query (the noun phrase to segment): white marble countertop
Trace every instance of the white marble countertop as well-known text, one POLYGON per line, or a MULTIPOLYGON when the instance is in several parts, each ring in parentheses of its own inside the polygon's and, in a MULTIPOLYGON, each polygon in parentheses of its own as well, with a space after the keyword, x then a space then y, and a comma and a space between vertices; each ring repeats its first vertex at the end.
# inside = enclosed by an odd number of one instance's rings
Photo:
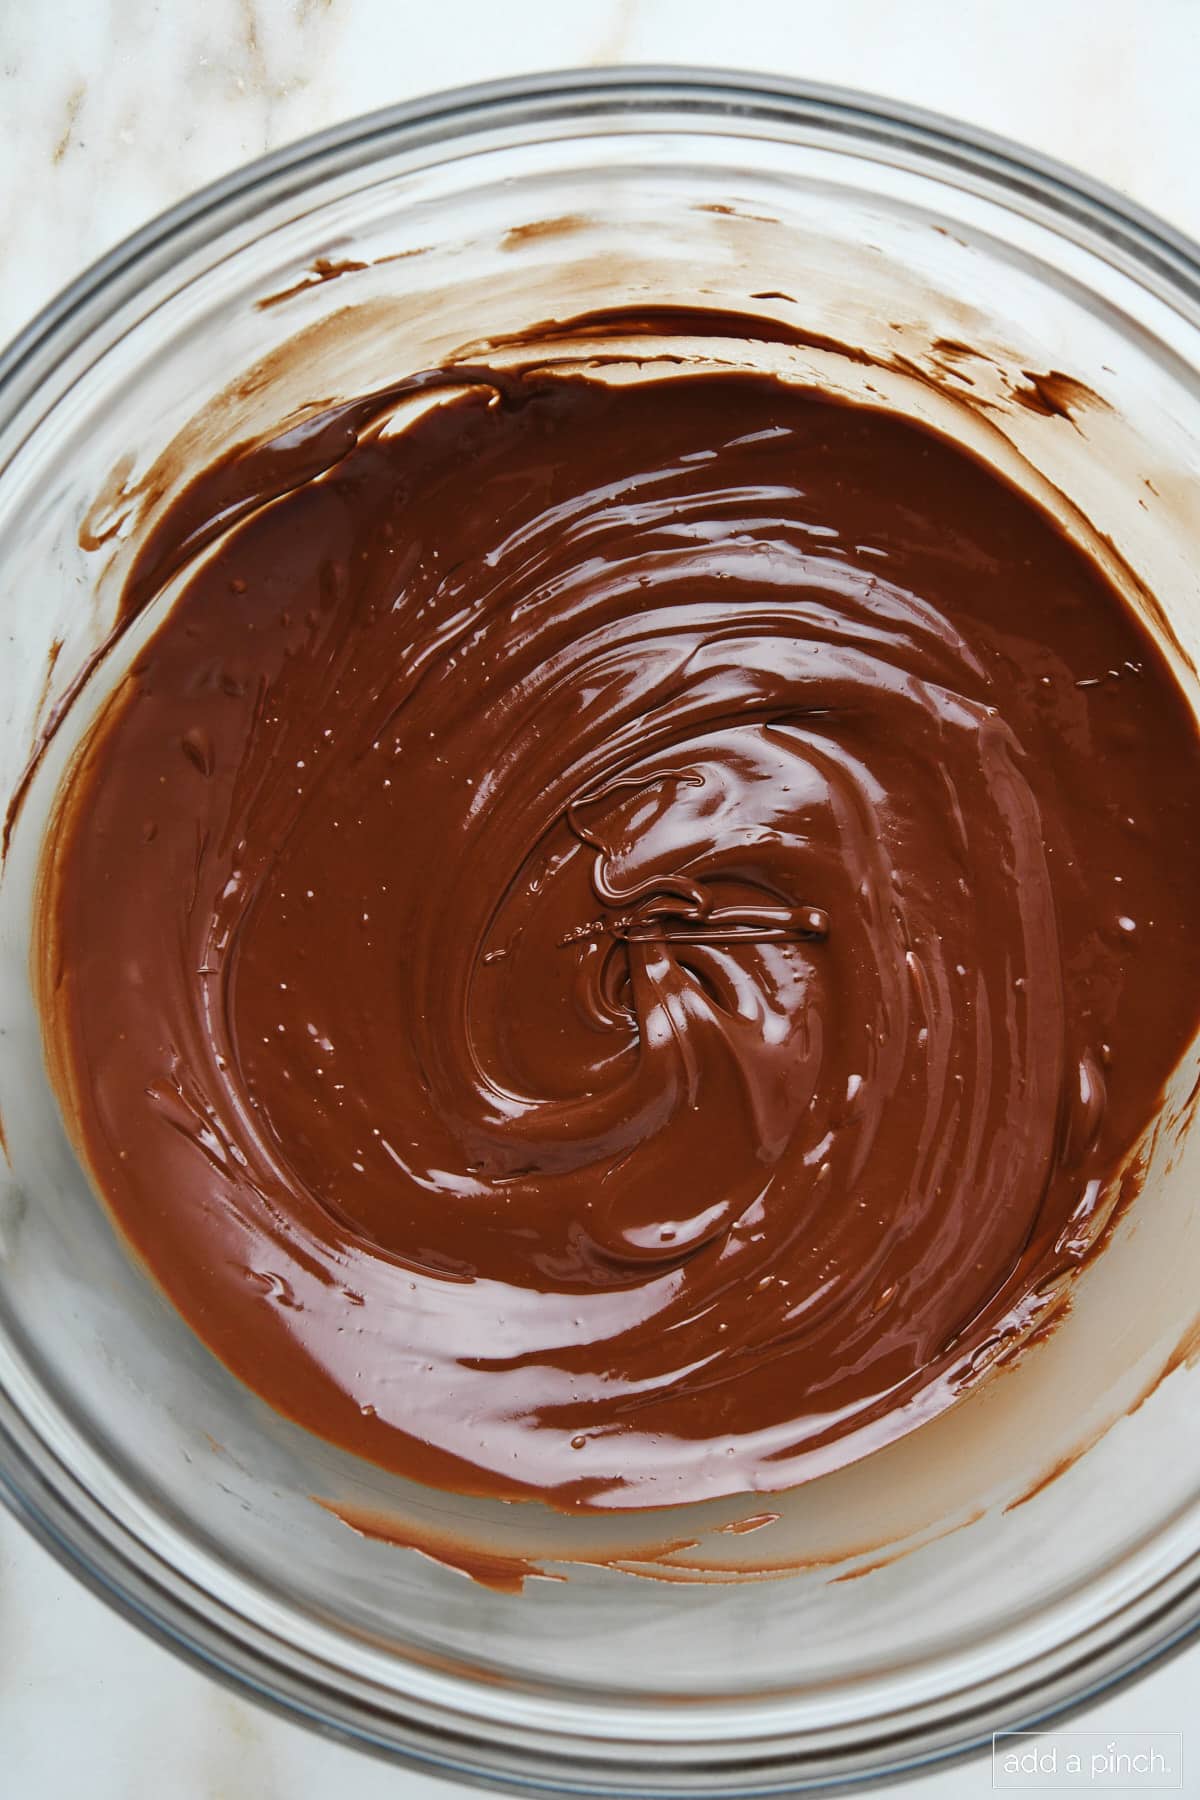
MULTIPOLYGON (((740 0, 736 7, 700 0, 444 0, 433 6, 398 0, 57 0, 52 8, 11 0, 0 8, 0 240, 6 246, 0 290, 0 339, 5 339, 88 262, 164 206, 244 160, 344 117, 428 90, 541 68, 677 60, 780 72, 869 89, 958 115, 1034 145, 1110 182, 1200 238, 1200 0, 903 0, 740 0)), ((282 1800, 438 1800, 449 1787, 369 1761, 267 1715, 185 1667, 104 1608, 0 1513, 0 1797, 10 1800, 282 1800)), ((1182 1791, 1200 1797, 1200 1646, 1077 1722, 1100 1733, 1194 1730, 1182 1791)), ((901 1800, 976 1800, 993 1790, 986 1761, 887 1790, 901 1800)))

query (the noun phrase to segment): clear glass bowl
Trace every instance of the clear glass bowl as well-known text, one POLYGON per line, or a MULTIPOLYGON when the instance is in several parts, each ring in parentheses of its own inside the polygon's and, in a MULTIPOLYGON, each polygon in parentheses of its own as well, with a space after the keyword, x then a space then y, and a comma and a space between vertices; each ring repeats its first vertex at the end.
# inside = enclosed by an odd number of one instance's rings
MULTIPOLYGON (((37 856, 55 786, 115 667, 87 687, 29 790, 0 880, 0 1111, 9 1151, 0 1176, 0 1492, 37 1535, 109 1600, 174 1648, 284 1710, 401 1759, 519 1789, 598 1794, 766 1794, 870 1780, 959 1753, 1084 1701, 1182 1642, 1200 1621, 1200 1372, 1191 1362, 1200 1280, 1199 1137, 1190 1131, 1194 1054, 1145 1152, 1144 1191, 1083 1279, 1064 1326, 942 1418, 865 1462, 770 1503, 782 1516, 768 1533, 728 1532, 762 1500, 606 1523, 420 1492, 346 1457, 272 1414, 205 1352, 118 1242, 64 1135, 45 1070, 28 964, 37 856), (353 1533, 313 1495, 553 1567, 558 1553, 570 1578, 496 1593, 409 1549, 353 1533), (676 1540, 661 1566, 681 1580, 636 1579, 676 1540)), ((1098 554, 1125 558, 1124 579, 1200 703, 1200 251, 1111 195, 1001 142, 884 102, 758 77, 614 70, 538 78, 432 98, 349 124, 266 159, 185 203, 109 255, 27 329, 0 368, 0 533, 6 589, 0 679, 0 795, 13 791, 38 733, 112 620, 136 479, 200 412, 185 453, 252 435, 294 407, 430 362, 464 341, 598 305, 669 300, 771 311, 880 359, 854 363, 817 342, 788 365, 849 395, 906 408, 960 433, 1040 496, 1098 554), (1057 369, 1088 385, 1099 400, 1047 410, 1029 378, 1057 369), (367 265, 321 281, 305 274, 316 258, 367 265), (305 356, 272 354, 303 329, 305 356)), ((157 469, 164 494, 186 464, 178 443, 157 469)))

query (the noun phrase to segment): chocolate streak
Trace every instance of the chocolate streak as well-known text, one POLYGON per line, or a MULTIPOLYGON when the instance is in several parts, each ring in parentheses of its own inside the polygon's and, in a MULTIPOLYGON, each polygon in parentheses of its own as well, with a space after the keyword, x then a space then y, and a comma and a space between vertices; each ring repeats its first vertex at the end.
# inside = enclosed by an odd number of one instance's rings
POLYGON ((648 318, 641 379, 614 383, 572 365, 434 370, 326 414, 202 474, 156 530, 129 582, 130 616, 186 566, 187 584, 107 708, 66 790, 48 858, 42 965, 47 1040, 72 1132, 121 1228, 183 1314, 232 1370, 290 1417, 374 1461, 430 1483, 569 1506, 643 1507, 786 1486, 859 1457, 938 1412, 1049 1317, 1103 1224, 1111 1179, 1151 1118, 1200 1013, 1198 740, 1185 700, 1148 635, 1094 566, 1026 499, 962 450, 908 421, 759 376, 652 366, 668 321, 648 318))

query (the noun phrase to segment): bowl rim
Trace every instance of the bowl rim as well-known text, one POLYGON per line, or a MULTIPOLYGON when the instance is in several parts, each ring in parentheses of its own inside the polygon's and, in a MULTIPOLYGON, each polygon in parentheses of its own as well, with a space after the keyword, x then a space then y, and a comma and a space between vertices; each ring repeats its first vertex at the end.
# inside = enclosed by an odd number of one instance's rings
MULTIPOLYGON (((0 353, 0 434, 21 413, 42 383, 138 290, 183 257, 259 211, 323 180, 370 164, 379 153, 460 143, 488 130, 546 120, 621 120, 627 129, 664 112, 694 120, 698 130, 748 118, 878 156, 901 149, 928 172, 978 193, 995 194, 1020 213, 1051 217, 1058 233, 1097 245, 1200 326, 1200 244, 1107 185, 989 131, 893 99, 771 74, 664 65, 629 65, 531 74, 441 91, 359 115, 248 162, 180 200, 98 258, 34 316, 0 353)), ((597 1739, 535 1740, 504 1753, 467 1717, 375 1715, 312 1657, 305 1666, 283 1640, 261 1631, 255 1640, 100 1503, 43 1440, 0 1380, 0 1501, 58 1561, 115 1610, 183 1659, 284 1716, 349 1743, 442 1775, 509 1791, 577 1794, 854 1792, 987 1749, 998 1698, 961 1691, 956 1711, 929 1722, 925 1707, 880 1723, 873 1736, 839 1752, 745 1740, 745 1762, 689 1760, 641 1766, 607 1759, 597 1739)), ((1005 1731, 1043 1727, 1122 1687, 1200 1635, 1199 1549, 1170 1576, 1171 1594, 1138 1596, 1144 1613, 1115 1641, 1085 1633, 1067 1667, 1015 1669, 1002 1699, 1019 1711, 1005 1731)))

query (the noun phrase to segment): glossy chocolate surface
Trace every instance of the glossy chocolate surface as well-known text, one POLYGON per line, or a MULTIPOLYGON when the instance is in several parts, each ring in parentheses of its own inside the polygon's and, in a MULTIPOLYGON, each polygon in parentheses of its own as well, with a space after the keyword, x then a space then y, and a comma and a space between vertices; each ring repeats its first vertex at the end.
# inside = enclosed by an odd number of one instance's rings
POLYGON ((72 1130, 121 1228, 180 1310, 231 1369, 282 1411, 355 1452, 433 1484, 573 1506, 652 1506, 788 1485, 860 1456, 940 1410, 1061 1305, 1064 1281, 1093 1248, 1124 1159, 1148 1123, 1200 1012, 1200 758, 1194 721, 1157 648, 1106 579, 1033 504, 965 452, 913 423, 759 375, 654 369, 619 382, 530 364, 432 371, 335 410, 200 474, 148 542, 126 592, 132 618, 177 569, 195 566, 106 711, 66 792, 47 866, 44 999, 49 1046, 72 1130))

